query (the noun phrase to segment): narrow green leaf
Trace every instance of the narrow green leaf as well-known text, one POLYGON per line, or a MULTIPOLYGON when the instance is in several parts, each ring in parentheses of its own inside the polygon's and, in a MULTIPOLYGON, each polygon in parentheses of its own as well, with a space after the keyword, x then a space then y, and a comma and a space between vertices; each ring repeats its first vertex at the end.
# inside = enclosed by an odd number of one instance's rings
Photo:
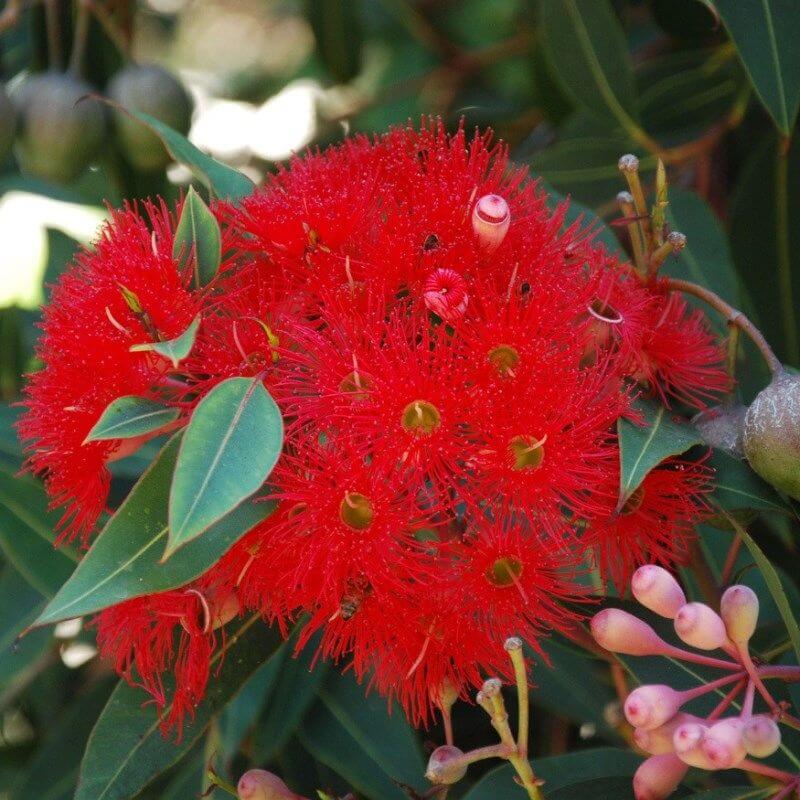
MULTIPOLYGON (((210 662, 214 678, 210 681, 205 697, 195 710, 194 717, 186 722, 180 743, 165 742, 159 729, 159 719, 154 707, 142 708, 145 697, 141 690, 120 682, 98 720, 90 737, 81 766, 80 779, 74 800, 131 800, 156 777, 177 762, 192 748, 209 724, 213 716, 233 698, 251 674, 273 655, 281 640, 277 631, 266 627, 260 617, 254 616, 244 620, 239 620, 229 626, 227 635, 210 662)), ((169 696, 174 688, 174 677, 168 674, 165 678, 165 690, 169 696)), ((169 705, 162 713, 169 714, 169 705)))
POLYGON ((175 234, 173 246, 173 256, 176 260, 191 261, 194 269, 195 284, 198 288, 204 286, 212 280, 218 271, 221 260, 221 233, 217 220, 194 188, 190 187, 185 199, 175 234))
POLYGON ((696 793, 690 796, 690 800, 760 800, 774 793, 774 789, 770 787, 755 787, 750 785, 748 786, 733 786, 708 790, 696 793))
POLYGON ((54 544, 56 523, 61 514, 48 510, 49 503, 45 490, 37 480, 29 476, 12 477, 0 468, 0 545, 4 554, 22 576, 39 592, 46 597, 53 597, 75 569, 78 557, 73 548, 68 545, 62 545, 57 549, 54 544))
POLYGON ((722 511, 737 534, 742 538, 763 576, 769 590, 773 597, 786 628, 798 661, 800 664, 800 628, 794 615, 778 574, 770 561, 747 531, 729 513, 722 511))
POLYGON ((753 472, 746 463, 722 451, 713 451, 712 457, 707 464, 715 470, 713 498, 724 508, 730 511, 742 510, 767 511, 786 513, 788 510, 774 489, 753 472))
POLYGON ((189 544, 177 555, 164 564, 159 561, 161 550, 167 539, 167 505, 170 483, 177 458, 182 433, 177 433, 167 444, 102 531, 71 576, 35 622, 37 627, 92 613, 125 600, 182 586, 199 576, 215 563, 243 535, 270 514, 274 506, 269 503, 246 503, 219 521, 201 538, 189 544))
POLYGON ((156 431, 175 421, 180 415, 180 410, 149 399, 128 394, 111 402, 86 437, 85 442, 102 440, 132 438, 156 431))
POLYGON ((187 138, 156 118, 142 111, 125 108, 106 98, 96 97, 98 99, 138 120, 159 137, 172 157, 178 162, 188 167, 196 178, 220 199, 239 200, 251 194, 255 188, 253 182, 243 174, 207 155, 192 144, 187 138))
POLYGON ((283 441, 283 424, 279 409, 258 378, 229 378, 218 385, 196 406, 181 446, 169 499, 169 535, 164 557, 168 558, 178 549, 198 536, 260 488, 272 470, 280 454, 283 441))
POLYGON ((625 36, 608 0, 542 0, 542 29, 544 45, 555 75, 579 108, 585 109, 600 117, 610 117, 621 123, 626 129, 633 127, 638 116, 636 90, 625 36))
MULTIPOLYGON (((613 748, 598 748, 569 753, 562 755, 534 760, 532 764, 536 776, 544 781, 543 789, 548 799, 556 793, 581 783, 614 779, 623 779, 629 782, 642 759, 631 751, 613 748)), ((507 764, 492 770, 480 779, 465 796, 462 800, 493 800, 510 796, 515 787, 513 767, 507 764)), ((564 796, 569 797, 568 791, 564 796)))
POLYGON ((703 441, 692 426, 675 422, 666 407, 647 401, 637 401, 634 408, 644 419, 644 425, 638 425, 626 419, 620 419, 618 423, 621 474, 620 479, 620 506, 624 503, 640 485, 649 472, 668 457, 683 453, 703 441))
POLYGON ((184 332, 174 339, 166 341, 150 342, 136 344, 130 347, 130 352, 155 352, 169 359, 172 363, 174 368, 178 367, 181 361, 189 355, 194 345, 201 319, 199 314, 190 324, 184 332))
POLYGON ((791 135, 800 105, 800 49, 796 44, 800 39, 800 17, 796 3, 791 0, 715 0, 715 6, 733 41, 752 83, 762 102, 784 136, 791 135))

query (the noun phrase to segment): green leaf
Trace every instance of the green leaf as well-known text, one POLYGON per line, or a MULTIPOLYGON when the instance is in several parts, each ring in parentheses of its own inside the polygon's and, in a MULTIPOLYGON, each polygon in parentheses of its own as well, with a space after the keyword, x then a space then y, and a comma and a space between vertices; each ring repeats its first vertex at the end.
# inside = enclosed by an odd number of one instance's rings
POLYGON ((0 545, 5 556, 31 585, 45 597, 53 597, 75 569, 78 557, 73 548, 65 544, 57 548, 54 544, 56 523, 60 516, 58 512, 47 511, 49 502, 45 490, 37 480, 29 476, 11 477, 0 468, 0 545))
POLYGON ((713 789, 696 793, 691 795, 691 800, 759 800, 767 797, 774 792, 774 788, 756 787, 750 785, 748 786, 735 786, 713 789))
POLYGON ((159 561, 161 549, 167 538, 167 505, 170 483, 177 457, 182 434, 178 432, 167 444, 102 531, 71 576, 36 621, 36 627, 92 613, 125 600, 182 586, 204 573, 242 536, 271 513, 273 506, 268 503, 248 503, 241 506, 214 525, 204 537, 186 546, 180 553, 164 564, 159 561))
POLYGON ((161 121, 142 111, 124 108, 105 98, 100 99, 141 122, 160 138, 171 155, 176 161, 188 167, 197 179, 219 198, 235 201, 250 195, 254 189, 254 183, 243 174, 207 155, 197 148, 185 137, 161 121))
POLYGON ((357 742, 358 746, 390 778, 412 785, 417 785, 425 771, 425 766, 414 731, 407 721, 401 709, 396 706, 389 712, 386 699, 374 692, 365 695, 366 686, 358 684, 351 674, 343 675, 335 670, 331 670, 319 691, 321 703, 337 721, 341 727, 357 742))
POLYGON ((14 785, 8 800, 27 800, 34 797, 40 800, 53 800, 72 797, 78 777, 78 766, 93 725, 107 701, 113 684, 108 680, 102 680, 75 698, 59 716, 48 727, 45 740, 28 763, 24 773, 14 785))
POLYGON ((194 188, 190 187, 185 199, 175 234, 173 246, 173 259, 186 261, 191 260, 194 270, 195 286, 199 288, 210 282, 218 272, 221 260, 221 233, 217 220, 194 188))
POLYGON ((280 671, 252 739, 252 749, 254 760, 259 763, 268 763, 279 753, 311 706, 330 668, 329 662, 320 662, 312 669, 316 648, 314 641, 310 643, 294 658, 293 653, 300 627, 284 645, 285 655, 280 667, 280 671))
POLYGON ((272 470, 280 454, 283 441, 283 424, 279 409, 258 378, 231 378, 221 382, 205 396, 194 410, 180 450, 169 498, 169 536, 164 558, 169 558, 176 550, 197 537, 260 488, 272 470))
POLYGON ((621 417, 618 423, 621 474, 620 479, 620 507, 640 485, 649 472, 668 457, 684 453, 692 447, 703 442, 694 427, 676 422, 672 419, 669 410, 663 406, 647 401, 637 401, 634 405, 635 410, 644 418, 644 425, 639 425, 621 417))
POLYGON ((165 341, 140 343, 130 346, 130 352, 155 352, 171 361, 174 368, 178 368, 180 362, 189 355, 194 345, 201 319, 199 314, 190 324, 184 332, 174 339, 165 341))
MULTIPOLYGON (((626 780, 629 788, 632 777, 642 759, 630 751, 613 748, 596 748, 532 761, 535 775, 544 781, 543 789, 548 800, 558 792, 569 789, 577 784, 591 782, 598 782, 615 778, 621 785, 626 780)), ((494 769, 481 778, 464 797, 463 800, 492 800, 509 797, 515 787, 513 767, 507 764, 494 769)), ((570 794, 566 791, 561 797, 568 798, 570 794)), ((620 794, 620 800, 626 795, 620 794)))
POLYGON ((87 436, 85 442, 102 440, 132 438, 156 431, 175 421, 180 415, 180 410, 149 399, 132 395, 126 395, 118 398, 108 405, 87 436))
POLYGON ((769 590, 776 604, 785 625, 799 664, 800 662, 800 629, 778 574, 770 561, 755 541, 749 534, 729 513, 725 515, 738 535, 742 538, 763 576, 769 590))
POLYGON ((715 0, 715 6, 731 37, 753 85, 762 102, 783 135, 788 137, 793 129, 800 104, 800 50, 797 46, 800 35, 800 16, 794 0, 715 0))
POLYGON ((729 511, 742 510, 767 511, 786 513, 787 509, 773 488, 754 473, 745 462, 727 454, 723 451, 715 450, 707 464, 715 470, 713 499, 721 506, 729 511))
POLYGON ((625 36, 609 2, 605 0, 542 0, 542 29, 544 45, 555 75, 579 108, 585 109, 600 117, 611 117, 627 128, 635 126, 634 120, 638 117, 636 90, 625 36))
MULTIPOLYGON (((134 797, 153 779, 175 763, 192 748, 210 722, 213 716, 233 698, 250 675, 274 653, 280 641, 277 631, 266 627, 258 615, 231 624, 222 644, 211 659, 212 679, 202 702, 197 706, 193 719, 186 721, 180 743, 165 742, 159 729, 159 718, 152 704, 146 709, 141 708, 145 697, 141 690, 120 681, 92 731, 81 766, 80 778, 75 800, 128 800, 134 797)), ((169 697, 174 689, 174 677, 170 674, 165 677, 165 689, 169 697)), ((169 714, 169 704, 162 714, 169 714)))

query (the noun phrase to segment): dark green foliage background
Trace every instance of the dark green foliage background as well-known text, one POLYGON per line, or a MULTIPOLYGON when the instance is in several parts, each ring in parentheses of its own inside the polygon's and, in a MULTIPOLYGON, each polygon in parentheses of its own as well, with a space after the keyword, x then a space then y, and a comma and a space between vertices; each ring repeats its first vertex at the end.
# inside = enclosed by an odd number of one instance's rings
MULTIPOLYGON (((490 126, 554 195, 572 198, 570 218, 581 216, 612 249, 620 247, 614 228, 600 228, 616 216, 615 195, 623 187, 615 162, 626 151, 640 156, 646 186, 651 184, 658 155, 666 160, 672 189, 668 223, 689 236, 688 248, 664 267, 669 273, 707 285, 752 316, 785 362, 800 367, 800 146, 793 135, 800 97, 800 8, 794 0, 323 0, 250 3, 192 0, 168 14, 119 0, 107 4, 134 26, 142 19, 166 40, 188 15, 239 12, 259 22, 292 19, 314 42, 301 60, 271 71, 226 72, 219 93, 259 104, 296 79, 312 79, 329 93, 317 111, 313 145, 336 142, 348 131, 374 131, 434 113, 449 126, 490 126)), ((249 766, 271 767, 299 793, 313 797, 317 789, 378 800, 408 797, 402 783, 424 792, 424 751, 444 740, 439 727, 416 733, 378 697, 322 663, 311 672, 308 652, 295 659, 273 633, 240 620, 241 636, 232 635, 213 690, 180 744, 162 740, 142 695, 116 683, 97 659, 69 670, 59 657, 64 648, 93 642, 91 629, 57 640, 49 627, 16 638, 55 595, 78 560, 74 550, 51 548, 55 520, 37 481, 16 475, 22 458, 12 426, 23 371, 37 368, 33 355, 37 310, 13 306, 0 309, 0 708, 0 797, 95 800, 194 798, 207 788, 206 765, 231 782, 249 766)), ((536 658, 532 751, 548 800, 631 799, 630 778, 640 759, 626 749, 626 731, 606 665, 563 640, 546 643, 550 666, 536 658)), ((761 512, 734 569, 763 599, 760 651, 793 658, 800 605, 796 510, 785 504, 738 462, 716 454, 721 473, 720 504, 761 512)), ((137 174, 110 140, 95 165, 70 186, 48 185, 20 173, 12 156, 0 168, 0 195, 19 190, 90 206, 158 193, 173 198, 179 190, 162 174, 137 174)), ((4 79, 47 66, 42 7, 34 3, 0 38, 4 79)), ((681 796, 725 800, 765 797, 741 775, 691 774, 681 796)), ((477 800, 521 795, 505 765, 491 772, 477 765, 449 796, 477 800)), ((112 44, 93 21, 85 73, 101 92, 121 62, 112 44)), ((484 714, 462 703, 454 712, 457 741, 463 750, 495 740, 484 714)), ((629 679, 691 685, 699 679, 674 664, 632 660, 629 679)), ((732 532, 704 528, 700 539, 711 573, 719 578, 732 532)), ((738 368, 742 400, 748 400, 767 380, 762 362, 746 347, 738 368)), ((53 281, 69 262, 77 243, 58 231, 50 231, 46 280, 53 281)), ((118 503, 156 450, 151 448, 116 469, 113 496, 118 503)), ((800 738, 788 735, 777 765, 800 769, 800 738)), ((65 49, 71 38, 72 6, 58 0, 65 49)), ((654 461, 690 446, 667 441, 654 461)), ((248 165, 266 173, 277 165, 251 156, 248 165)), ((210 40, 195 43, 200 52, 220 45, 210 40)), ((231 193, 250 184, 233 176, 231 193)))

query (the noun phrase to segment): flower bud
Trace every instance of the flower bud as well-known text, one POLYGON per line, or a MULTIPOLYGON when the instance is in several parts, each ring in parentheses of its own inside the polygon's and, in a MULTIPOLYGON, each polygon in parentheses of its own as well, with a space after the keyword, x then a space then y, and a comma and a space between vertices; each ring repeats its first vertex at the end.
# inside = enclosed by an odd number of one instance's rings
POLYGON ((758 394, 745 415, 742 441, 744 452, 752 468, 764 479, 796 500, 800 500, 800 470, 797 466, 800 461, 800 376, 782 371, 775 375, 771 383, 758 394))
POLYGON ((666 800, 676 789, 688 770, 688 766, 673 754, 663 754, 650 757, 639 766, 633 778, 633 787, 636 800, 666 800))
POLYGON ((237 787, 237 795, 240 800, 300 800, 277 775, 260 769, 251 769, 244 773, 239 780, 237 787))
POLYGON ((742 731, 742 740, 747 751, 750 755, 760 758, 767 758, 776 752, 781 742, 781 734, 779 726, 772 718, 766 715, 756 715, 745 722, 742 731))
POLYGON ((719 721, 709 728, 701 744, 701 748, 716 769, 730 769, 739 764, 747 755, 742 733, 744 723, 738 716, 719 721))
POLYGON ((708 729, 702 722, 690 722, 679 726, 675 731, 673 738, 673 742, 675 753, 685 764, 707 770, 712 770, 716 768, 701 747, 708 729))
POLYGON ((668 646, 656 633, 651 626, 631 614, 620 609, 610 608, 595 614, 590 623, 592 636, 606 650, 627 655, 642 656, 662 654, 668 646))
POLYGON ((737 644, 744 645, 749 641, 756 629, 759 611, 759 601, 757 595, 750 587, 743 585, 734 585, 725 590, 722 596, 720 606, 720 614, 724 622, 729 639, 737 644))
POLYGON ((510 209, 505 199, 498 195, 491 194, 482 196, 478 199, 473 210, 472 219, 472 226, 475 233, 484 250, 491 252, 497 249, 505 237, 510 225, 510 209))
POLYGON ((651 755, 658 755, 674 752, 674 734, 678 727, 685 724, 702 722, 699 718, 693 715, 681 712, 659 727, 652 730, 646 730, 642 728, 634 728, 633 737, 638 747, 651 755))
POLYGON ((682 606, 675 616, 674 625, 676 633, 686 643, 696 648, 704 650, 713 650, 721 647, 727 643, 727 632, 722 618, 707 605, 697 602, 691 602, 682 606))
POLYGON ((678 711, 683 701, 682 695, 666 685, 658 684, 640 686, 630 693, 624 704, 624 713, 630 724, 637 728, 652 730, 661 726, 671 719, 678 711))
POLYGON ((423 296, 426 307, 446 322, 453 323, 460 319, 465 313, 468 305, 469 297, 466 281, 458 272, 447 268, 439 268, 428 277, 423 287, 423 296))
POLYGON ((651 565, 641 566, 633 575, 631 581, 631 589, 634 596, 643 606, 665 618, 673 619, 682 606, 686 605, 686 598, 682 589, 674 577, 665 569, 657 565, 651 565))
POLYGON ((458 748, 451 745, 445 745, 437 748, 430 756, 425 775, 428 780, 435 784, 444 785, 450 785, 456 783, 464 777, 467 771, 467 764, 457 762, 465 754, 458 748))

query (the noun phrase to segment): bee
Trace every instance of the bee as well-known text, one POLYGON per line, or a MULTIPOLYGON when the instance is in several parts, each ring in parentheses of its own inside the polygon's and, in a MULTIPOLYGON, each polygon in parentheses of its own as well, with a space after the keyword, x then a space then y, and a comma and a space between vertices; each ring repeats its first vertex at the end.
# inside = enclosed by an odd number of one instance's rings
POLYGON ((367 582, 363 581, 356 584, 341 597, 339 609, 339 615, 343 620, 348 621, 358 612, 365 597, 371 592, 371 588, 367 582))

